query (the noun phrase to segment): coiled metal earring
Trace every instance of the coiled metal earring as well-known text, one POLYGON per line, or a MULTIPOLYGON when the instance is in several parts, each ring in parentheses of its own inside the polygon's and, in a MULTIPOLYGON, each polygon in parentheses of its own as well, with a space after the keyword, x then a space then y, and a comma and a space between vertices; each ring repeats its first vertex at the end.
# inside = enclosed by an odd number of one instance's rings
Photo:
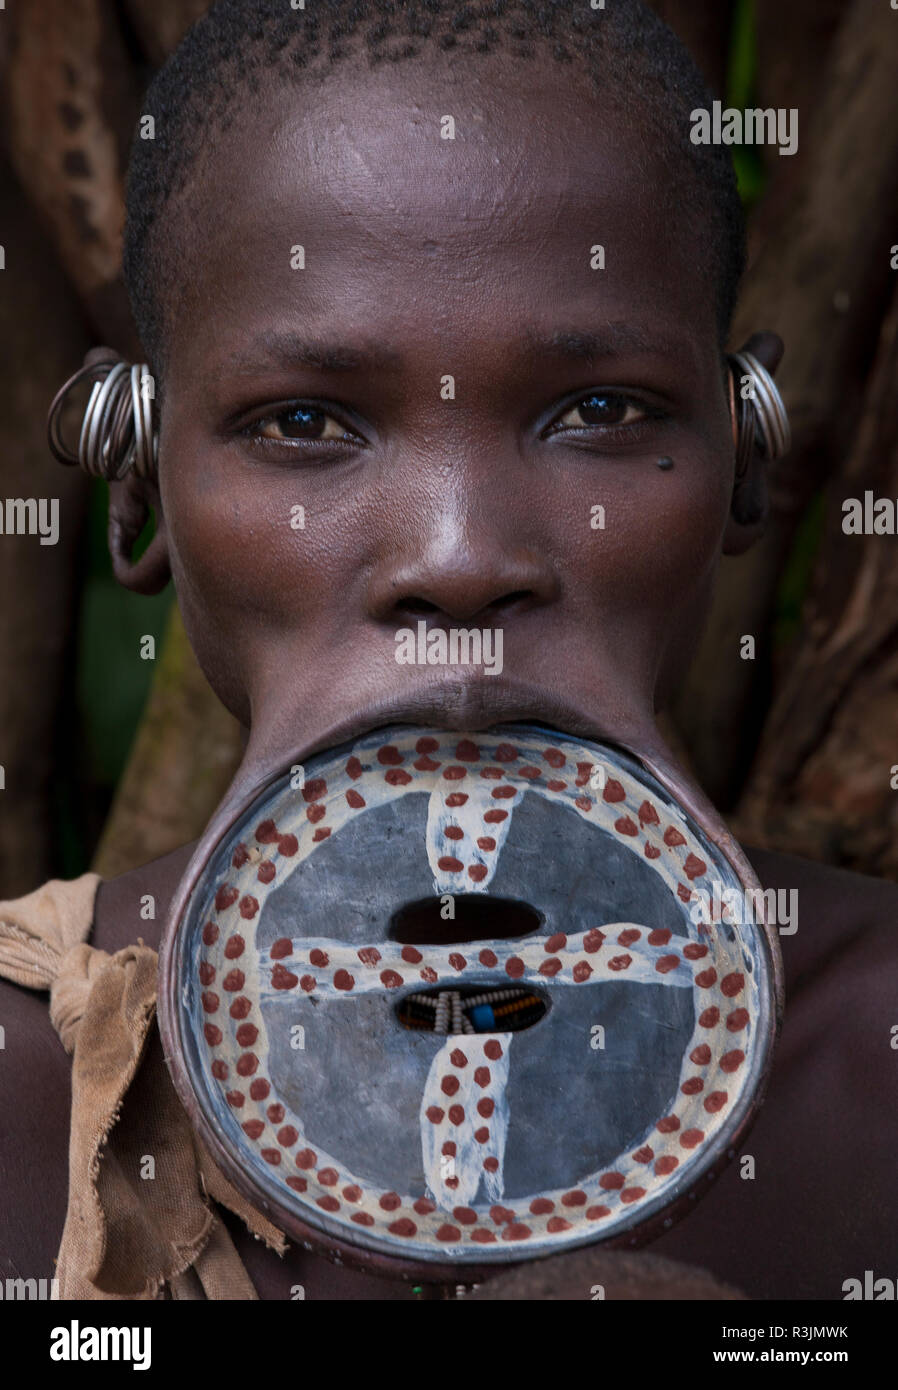
POLYGON ((771 374, 752 354, 744 350, 727 357, 730 370, 730 398, 736 454, 736 479, 744 478, 756 449, 769 463, 787 454, 791 446, 791 430, 784 402, 771 374), (747 377, 751 388, 747 397, 743 389, 747 377))
POLYGON ((48 414, 48 441, 51 452, 64 465, 78 465, 91 476, 111 481, 121 480, 132 470, 139 477, 153 477, 157 468, 158 439, 154 426, 152 405, 154 382, 147 364, 129 364, 120 359, 109 359, 84 366, 71 376, 55 396, 48 414), (84 380, 93 378, 94 383, 84 412, 77 450, 68 446, 61 434, 61 416, 71 391, 84 380))

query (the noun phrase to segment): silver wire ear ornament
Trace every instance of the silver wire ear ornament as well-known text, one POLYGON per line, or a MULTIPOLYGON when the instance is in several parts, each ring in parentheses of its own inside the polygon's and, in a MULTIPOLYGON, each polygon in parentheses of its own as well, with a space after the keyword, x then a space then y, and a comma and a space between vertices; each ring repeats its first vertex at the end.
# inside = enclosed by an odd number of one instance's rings
POLYGON ((741 478, 746 474, 752 455, 756 448, 768 462, 773 462, 786 454, 791 446, 791 431, 785 404, 772 376, 752 354, 744 350, 728 356, 732 378, 736 428, 736 477, 741 478), (743 393, 742 386, 745 377, 750 379, 752 393, 747 399, 743 393))
POLYGON ((158 445, 153 419, 154 380, 147 364, 130 365, 121 360, 106 360, 83 367, 68 380, 53 399, 48 416, 48 442, 53 455, 63 464, 78 465, 91 476, 111 481, 121 480, 131 469, 139 477, 152 477, 156 470, 158 445), (83 418, 77 452, 66 444, 61 435, 61 413, 71 390, 90 376, 94 382, 83 418))

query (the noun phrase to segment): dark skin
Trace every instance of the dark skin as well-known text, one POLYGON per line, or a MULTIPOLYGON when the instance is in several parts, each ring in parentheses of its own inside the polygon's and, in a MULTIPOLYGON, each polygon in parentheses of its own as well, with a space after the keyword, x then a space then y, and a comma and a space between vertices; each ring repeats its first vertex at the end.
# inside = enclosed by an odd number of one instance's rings
MULTIPOLYGON (((347 66, 306 105, 294 94, 270 94, 266 117, 243 116, 218 143, 193 188, 203 255, 189 257, 189 293, 170 331, 162 404, 159 490, 132 481, 113 489, 110 536, 118 578, 147 593, 174 577, 187 630, 214 689, 250 732, 241 784, 294 748, 314 749, 395 718, 473 730, 511 719, 538 718, 579 733, 657 745, 653 717, 689 663, 721 553, 739 554, 758 534, 732 517, 733 447, 713 304, 700 240, 667 164, 633 126, 602 110, 586 80, 548 63, 527 73, 492 58, 466 73, 414 63, 374 74, 347 66), (502 626, 506 667, 501 678, 396 664, 394 632, 424 616, 432 626, 502 626), (310 361, 296 339, 372 352, 377 360, 310 361), (157 509, 157 537, 135 565, 129 553, 145 505, 157 509), (560 333, 596 335, 575 357, 536 343, 560 333), (457 141, 439 140, 439 115, 456 113, 457 141), (589 247, 604 244, 608 269, 589 270, 589 247), (590 529, 592 503, 606 506, 607 529, 590 529), (290 269, 290 247, 305 244, 306 270, 290 269), (306 530, 289 527, 293 505, 306 507, 306 530), (456 378, 453 402, 439 391, 447 373, 456 378)), ((840 1298, 843 1279, 881 1264, 898 1231, 891 1155, 898 1144, 898 1113, 890 1098, 894 886, 761 851, 751 857, 764 887, 799 888, 799 933, 782 939, 789 1004, 768 1101, 744 1149, 757 1160, 753 1183, 732 1166, 691 1214, 652 1249, 704 1267, 752 1296, 840 1298)), ((50 1026, 45 999, 0 983, 8 1050, 0 1074, 0 1112, 19 1116, 0 1136, 10 1228, 0 1244, 1 1273, 46 1272, 57 1250, 65 1209, 69 1064, 50 1026)), ((101 887, 92 943, 111 952, 140 938, 157 947, 167 904, 189 858, 189 847, 101 887), (156 923, 139 919, 139 898, 155 895, 156 923)), ((229 1222, 260 1297, 285 1299, 299 1282, 311 1297, 410 1298, 409 1288, 345 1270, 295 1248, 281 1261, 229 1222)), ((773 335, 758 335, 752 349, 773 370, 783 349, 773 335)), ((762 493, 759 460, 747 486, 762 493)))

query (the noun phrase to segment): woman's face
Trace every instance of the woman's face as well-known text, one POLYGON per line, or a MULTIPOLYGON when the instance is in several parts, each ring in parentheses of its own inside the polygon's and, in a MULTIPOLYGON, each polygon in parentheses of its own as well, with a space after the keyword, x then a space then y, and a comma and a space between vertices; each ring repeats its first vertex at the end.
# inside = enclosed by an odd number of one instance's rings
POLYGON ((508 719, 537 718, 589 735, 645 725, 688 659, 702 622, 727 523, 733 467, 731 431, 717 340, 714 285, 688 209, 690 193, 639 129, 597 97, 588 80, 553 62, 542 68, 489 58, 465 73, 411 61, 372 73, 341 65, 329 81, 292 94, 277 86, 263 115, 243 113, 222 137, 191 196, 202 199, 182 269, 189 290, 170 337, 161 428, 160 487, 174 577, 188 634, 219 697, 252 731, 251 750, 318 743, 396 718, 472 729, 508 719), (398 663, 396 634, 423 619, 430 628, 502 629, 502 669, 398 663))

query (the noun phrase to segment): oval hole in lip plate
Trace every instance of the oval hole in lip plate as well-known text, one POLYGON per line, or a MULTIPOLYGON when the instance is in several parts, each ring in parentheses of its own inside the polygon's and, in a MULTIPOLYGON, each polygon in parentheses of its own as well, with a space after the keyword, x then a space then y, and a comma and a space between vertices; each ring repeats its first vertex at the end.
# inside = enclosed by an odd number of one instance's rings
MULTIPOLYGON (((422 1005, 424 1000, 436 1000, 442 994, 456 993, 459 997, 463 1013, 467 1016, 468 1001, 487 995, 499 996, 492 1005, 494 1016, 492 1020, 471 1017, 473 1033, 494 1033, 526 1031, 544 1020, 550 1011, 551 1005, 546 991, 538 986, 504 985, 485 981, 479 985, 474 983, 456 987, 446 984, 410 991, 396 1005, 394 1011, 399 1025, 410 1031, 437 1032, 433 1026, 433 1010, 422 1005), (514 999, 529 996, 536 1001, 527 1008, 507 1009, 514 999), (495 1010, 505 1007, 507 1012, 495 1016, 495 1010)), ((460 1029, 453 1029, 450 1022, 448 1032, 436 1035, 458 1037, 471 1036, 460 1029)))
POLYGON ((542 928, 545 916, 525 902, 482 894, 447 894, 417 900, 406 904, 394 913, 389 923, 388 938, 403 945, 426 946, 445 946, 482 941, 516 939, 531 935, 542 928), (446 897, 454 902, 454 918, 444 919, 441 914, 446 897))

